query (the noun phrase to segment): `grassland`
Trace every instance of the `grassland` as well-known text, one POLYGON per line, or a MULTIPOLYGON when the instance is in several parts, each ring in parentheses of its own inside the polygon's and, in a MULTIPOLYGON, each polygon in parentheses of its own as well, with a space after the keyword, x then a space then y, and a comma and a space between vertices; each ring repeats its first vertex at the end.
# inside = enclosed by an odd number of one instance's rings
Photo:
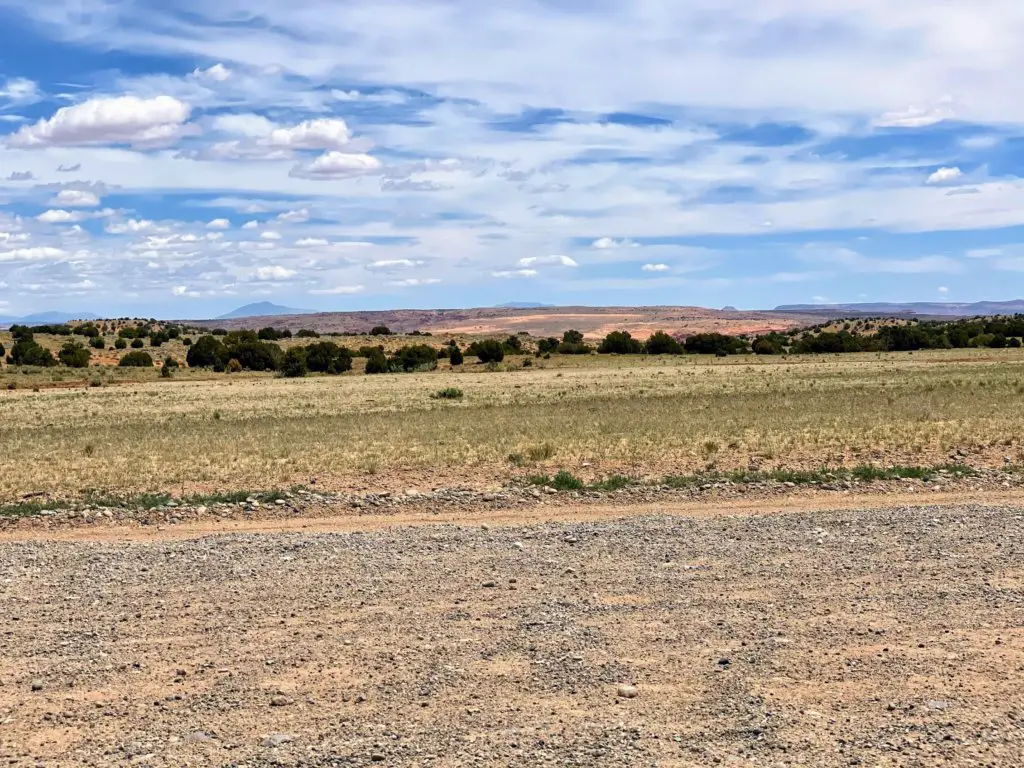
POLYGON ((871 464, 920 466, 946 464, 954 457, 976 465, 1021 464, 1024 427, 1024 353, 1020 350, 964 350, 939 352, 773 358, 556 357, 522 368, 523 359, 512 359, 495 371, 479 366, 407 375, 318 377, 294 380, 254 374, 215 375, 186 371, 169 380, 158 380, 156 370, 130 374, 90 368, 86 375, 103 377, 103 386, 6 389, 8 381, 74 371, 49 371, 28 375, 5 369, 0 375, 0 501, 10 502, 31 493, 66 498, 95 493, 193 493, 282 488, 314 482, 321 488, 497 483, 568 469, 590 481, 619 474, 634 477, 784 468, 794 470, 871 464), (449 386, 464 392, 458 400, 435 397, 449 386), (119 381, 118 375, 142 375, 143 381, 119 381))

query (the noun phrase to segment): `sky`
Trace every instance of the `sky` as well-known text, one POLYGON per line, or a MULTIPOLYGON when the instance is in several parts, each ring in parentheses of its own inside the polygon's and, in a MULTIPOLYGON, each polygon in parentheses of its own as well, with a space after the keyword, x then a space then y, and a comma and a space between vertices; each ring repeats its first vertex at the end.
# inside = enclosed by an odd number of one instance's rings
POLYGON ((0 316, 59 309, 115 316, 202 318, 257 300, 317 310, 487 306, 516 300, 567 305, 687 305, 765 308, 787 303, 1004 300, 1024 296, 1024 79, 1024 5, 1008 0, 828 0, 490 0, 0 0, 0 316))

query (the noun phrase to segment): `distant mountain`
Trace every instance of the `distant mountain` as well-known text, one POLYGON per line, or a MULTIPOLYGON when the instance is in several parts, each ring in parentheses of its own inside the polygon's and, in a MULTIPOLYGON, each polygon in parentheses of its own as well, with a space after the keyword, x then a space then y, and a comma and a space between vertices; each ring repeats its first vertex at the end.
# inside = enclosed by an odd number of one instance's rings
POLYGON ((881 315, 911 314, 916 315, 962 317, 985 315, 1015 314, 1024 312, 1024 300, 1012 300, 1010 301, 987 301, 972 303, 926 302, 890 303, 885 302, 836 304, 806 304, 782 305, 775 308, 776 311, 824 314, 834 314, 848 312, 860 314, 881 315))
POLYGON ((0 325, 5 326, 17 324, 31 325, 60 324, 76 320, 96 320, 100 317, 92 313, 84 312, 72 313, 57 311, 35 313, 21 317, 11 316, 0 316, 0 325))
POLYGON ((496 308, 503 309, 531 309, 550 308, 554 305, 530 302, 511 302, 502 304, 496 306, 496 308))
POLYGON ((246 305, 238 308, 217 318, 225 320, 252 317, 287 315, 314 314, 315 310, 297 309, 284 306, 265 301, 246 305))

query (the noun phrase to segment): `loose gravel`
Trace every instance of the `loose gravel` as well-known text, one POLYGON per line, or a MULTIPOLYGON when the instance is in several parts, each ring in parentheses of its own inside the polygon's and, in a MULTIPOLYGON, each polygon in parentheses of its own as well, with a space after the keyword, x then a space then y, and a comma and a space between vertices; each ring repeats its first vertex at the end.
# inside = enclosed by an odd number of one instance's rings
POLYGON ((15 766, 625 766, 1008 766, 1024 764, 1024 536, 1024 507, 960 505, 755 515, 629 518, 609 521, 498 527, 430 526, 364 533, 231 535, 122 542, 0 541, 0 764, 15 766))

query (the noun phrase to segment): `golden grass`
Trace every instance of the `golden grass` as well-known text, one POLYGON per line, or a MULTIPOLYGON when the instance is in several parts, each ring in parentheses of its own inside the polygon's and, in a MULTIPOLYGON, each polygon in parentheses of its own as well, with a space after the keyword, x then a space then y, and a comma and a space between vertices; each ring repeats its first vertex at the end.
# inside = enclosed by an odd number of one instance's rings
POLYGON ((0 378, 0 502, 35 492, 74 496, 91 489, 107 492, 268 489, 316 480, 325 487, 401 481, 401 472, 414 471, 444 480, 497 482, 517 473, 565 467, 591 474, 616 471, 635 474, 686 473, 708 468, 795 467, 866 463, 934 464, 946 462, 954 449, 970 451, 976 463, 1002 463, 1006 455, 1016 462, 1018 439, 1024 425, 1024 351, 967 351, 760 359, 557 357, 524 370, 513 360, 506 371, 488 372, 477 366, 412 375, 322 377, 293 380, 251 374, 194 379, 187 373, 176 379, 90 388, 5 391, 0 378), (430 397, 446 386, 458 386, 466 396, 455 403, 430 397))

